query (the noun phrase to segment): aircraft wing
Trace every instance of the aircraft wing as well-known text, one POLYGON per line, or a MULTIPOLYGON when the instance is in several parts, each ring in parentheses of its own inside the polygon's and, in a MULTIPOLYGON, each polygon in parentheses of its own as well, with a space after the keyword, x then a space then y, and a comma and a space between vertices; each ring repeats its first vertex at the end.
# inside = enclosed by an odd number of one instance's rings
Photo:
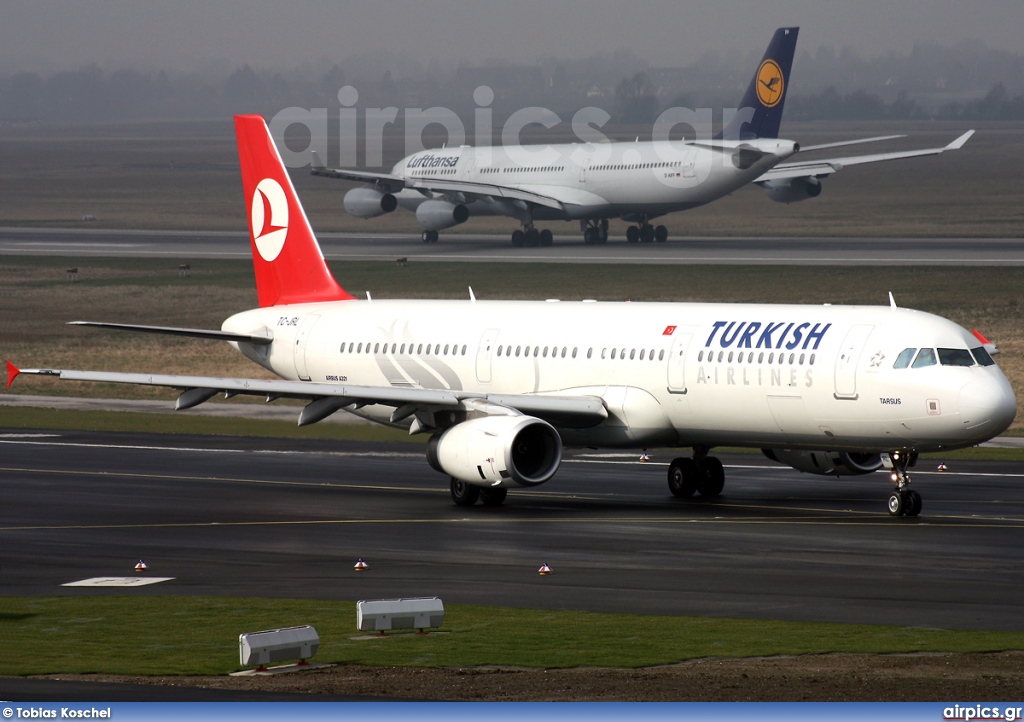
MULTIPOLYGON (((761 183, 773 180, 781 180, 804 177, 820 177, 832 174, 846 167, 861 164, 939 154, 949 150, 957 150, 963 146, 976 131, 970 130, 943 147, 866 155, 782 163, 774 167, 756 179, 753 183, 761 183)), ((820 149, 824 147, 834 147, 843 144, 829 144, 825 146, 813 146, 809 149, 820 149)), ((866 140, 880 140, 884 138, 878 138, 866 140)), ((806 148, 800 152, 806 152, 806 148)))
POLYGON ((560 210, 564 210, 564 203, 553 196, 516 187, 440 178, 407 178, 391 174, 327 168, 314 150, 312 154, 311 171, 312 175, 357 182, 370 183, 387 192, 394 193, 407 187, 425 193, 454 194, 499 200, 517 200, 560 210))
POLYGON ((565 204, 560 200, 550 195, 534 192, 526 189, 500 185, 466 181, 426 178, 416 178, 405 181, 406 187, 422 191, 446 194, 459 194, 499 200, 518 200, 564 211, 565 204))
POLYGON ((223 392, 226 396, 243 395, 266 396, 268 402, 281 398, 303 399, 309 401, 299 414, 298 426, 315 423, 346 407, 376 404, 396 407, 391 419, 395 424, 421 411, 466 409, 465 402, 482 401, 543 419, 557 425, 581 428, 596 425, 608 417, 607 409, 600 398, 593 396, 514 394, 492 395, 454 390, 363 386, 297 381, 73 370, 59 369, 18 369, 8 360, 8 389, 17 375, 24 374, 56 377, 62 380, 157 386, 177 389, 182 392, 175 403, 176 411, 192 408, 223 392))

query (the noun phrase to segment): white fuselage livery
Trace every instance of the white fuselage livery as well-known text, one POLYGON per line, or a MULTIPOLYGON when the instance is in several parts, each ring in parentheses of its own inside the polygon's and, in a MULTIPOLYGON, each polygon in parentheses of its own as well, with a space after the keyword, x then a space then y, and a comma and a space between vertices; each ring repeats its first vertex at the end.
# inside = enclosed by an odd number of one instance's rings
POLYGON ((392 168, 392 175, 404 178, 410 184, 426 181, 461 182, 495 187, 495 195, 483 196, 476 187, 460 192, 457 185, 446 191, 415 190, 407 188, 395 195, 399 205, 413 212, 425 201, 437 198, 463 203, 472 215, 500 215, 518 217, 524 222, 544 220, 570 220, 638 214, 652 217, 703 205, 746 185, 798 151, 798 145, 791 141, 767 138, 744 141, 716 141, 714 146, 671 141, 624 143, 569 144, 526 146, 461 147, 422 151, 402 159, 392 168), (515 197, 517 190, 534 196, 515 197), (559 201, 544 206, 544 198, 559 201))
MULTIPOLYGON (((245 334, 272 332, 275 341, 268 346, 235 344, 248 357, 286 379, 365 386, 442 389, 484 394, 548 394, 602 398, 609 418, 592 428, 558 430, 568 445, 616 447, 739 445, 764 448, 928 451, 973 445, 1003 430, 1014 417, 1017 403, 1008 381, 971 333, 949 320, 927 313, 891 307, 713 304, 482 301, 396 301, 377 300, 283 306, 245 311, 226 320, 222 330, 245 334)), ((383 423, 392 418, 393 406, 368 405, 354 412, 383 423)))

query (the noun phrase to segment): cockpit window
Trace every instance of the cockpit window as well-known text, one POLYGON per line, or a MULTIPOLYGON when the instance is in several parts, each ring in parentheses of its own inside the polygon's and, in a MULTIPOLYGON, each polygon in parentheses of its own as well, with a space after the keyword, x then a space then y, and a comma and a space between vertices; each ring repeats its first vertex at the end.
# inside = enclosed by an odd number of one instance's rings
POLYGON ((907 348, 900 352, 893 366, 894 369, 903 369, 908 367, 917 349, 915 348, 907 348))
POLYGON ((970 350, 972 355, 979 365, 986 366, 995 365, 995 363, 991 356, 984 347, 978 347, 970 350))
POLYGON ((974 359, 970 352, 966 349, 960 349, 938 348, 938 354, 941 365, 946 366, 974 366, 974 359))
POLYGON ((928 348, 920 350, 917 357, 913 363, 911 368, 920 368, 935 365, 936 363, 935 350, 928 348))

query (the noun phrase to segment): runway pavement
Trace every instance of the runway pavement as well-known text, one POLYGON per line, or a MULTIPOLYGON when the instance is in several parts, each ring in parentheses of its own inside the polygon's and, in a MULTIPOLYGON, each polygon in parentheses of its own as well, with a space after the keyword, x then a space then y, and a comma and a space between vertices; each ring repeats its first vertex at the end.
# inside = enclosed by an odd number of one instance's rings
MULTIPOLYGON (((423 244, 412 228, 405 234, 317 234, 328 260, 394 260, 400 257, 416 262, 443 261, 510 262, 701 264, 823 265, 842 264, 871 265, 908 264, 934 266, 959 266, 1024 265, 1024 238, 794 238, 750 237, 724 238, 699 237, 671 238, 664 244, 630 244, 614 238, 604 245, 585 246, 578 234, 556 236, 555 244, 547 248, 513 248, 506 235, 443 234, 440 243, 423 244)), ((246 233, 215 232, 0 228, 0 255, 19 255, 85 257, 148 257, 171 258, 183 263, 204 258, 250 258, 246 233)))
POLYGON ((450 502, 446 478, 428 468, 419 445, 10 430, 0 429, 0 596, 120 594, 273 596, 353 600, 367 598, 439 595, 445 602, 538 608, 888 624, 948 628, 1024 630, 1019 601, 1024 593, 1024 473, 1017 464, 949 461, 946 473, 924 459, 915 471, 915 486, 925 499, 919 519, 892 519, 884 509, 889 483, 883 474, 839 480, 800 474, 754 454, 726 455, 726 492, 714 503, 673 499, 664 480, 669 452, 655 452, 650 463, 639 463, 634 454, 571 453, 554 479, 541 487, 513 491, 503 508, 458 508, 450 502), (150 565, 148 574, 173 580, 129 590, 87 589, 60 585, 90 577, 129 575, 140 557, 150 565), (355 574, 353 564, 362 557, 370 572, 355 574), (544 562, 555 571, 550 577, 537 575, 544 562))

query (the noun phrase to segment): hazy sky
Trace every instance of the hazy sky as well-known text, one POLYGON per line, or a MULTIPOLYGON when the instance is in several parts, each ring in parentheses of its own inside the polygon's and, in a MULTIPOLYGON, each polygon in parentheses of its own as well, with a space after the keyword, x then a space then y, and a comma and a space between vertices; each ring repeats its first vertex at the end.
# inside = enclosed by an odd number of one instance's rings
POLYGON ((800 50, 822 46, 849 47, 864 57, 909 50, 916 41, 948 45, 978 39, 992 48, 1024 51, 1024 2, 1020 0, 618 0, 359 0, 0 0, 0 73, 31 69, 43 73, 95 63, 109 70, 127 66, 191 70, 216 61, 277 68, 391 49, 424 61, 480 63, 493 58, 527 65, 542 57, 582 57, 602 50, 629 49, 657 66, 689 65, 707 50, 727 51, 752 45, 760 52, 777 26, 801 25, 800 50))

